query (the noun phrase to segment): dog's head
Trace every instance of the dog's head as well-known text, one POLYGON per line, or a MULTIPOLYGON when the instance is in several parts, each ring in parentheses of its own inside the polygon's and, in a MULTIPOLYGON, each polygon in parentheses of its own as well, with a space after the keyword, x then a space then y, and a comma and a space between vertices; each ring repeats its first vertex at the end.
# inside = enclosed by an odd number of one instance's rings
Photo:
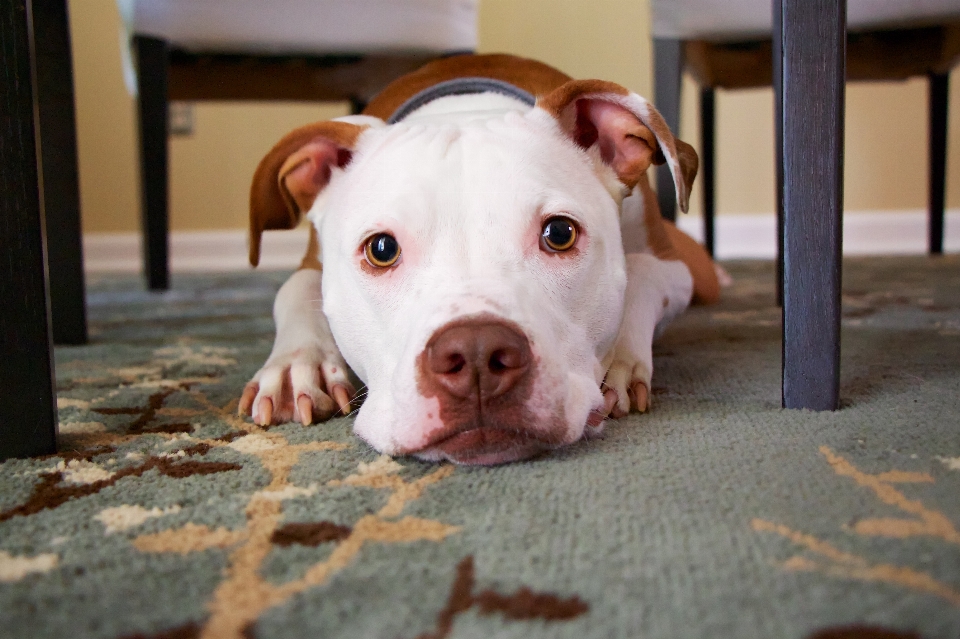
POLYGON ((368 389, 355 423, 356 432, 381 452, 481 464, 508 462, 575 441, 602 424, 600 389, 622 318, 626 277, 619 225, 619 205, 652 163, 666 162, 674 175, 680 207, 685 209, 691 176, 683 174, 693 150, 673 137, 659 114, 645 100, 617 85, 598 81, 572 81, 539 99, 536 107, 456 124, 423 123, 415 118, 392 126, 364 115, 315 124, 291 133, 263 160, 253 183, 251 259, 255 261, 263 228, 288 228, 307 211, 321 239, 323 309, 343 356, 368 389))

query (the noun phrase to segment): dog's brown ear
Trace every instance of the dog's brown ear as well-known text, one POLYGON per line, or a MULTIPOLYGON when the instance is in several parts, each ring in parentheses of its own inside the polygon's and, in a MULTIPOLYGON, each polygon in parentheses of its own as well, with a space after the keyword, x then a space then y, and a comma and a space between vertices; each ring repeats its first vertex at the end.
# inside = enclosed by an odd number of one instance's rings
POLYGON ((255 267, 259 262, 261 237, 264 230, 294 228, 300 221, 304 213, 309 210, 320 191, 328 184, 334 168, 343 168, 350 162, 358 137, 368 127, 341 121, 325 121, 301 127, 281 139, 261 161, 254 175, 250 195, 250 220, 249 261, 255 267))
POLYGON ((690 191, 698 166, 697 155, 691 146, 675 138, 660 113, 642 97, 617 84, 598 80, 573 80, 562 85, 550 93, 538 99, 537 106, 552 114, 576 144, 586 149, 598 144, 601 157, 614 171, 622 183, 633 189, 650 165, 667 163, 674 179, 679 207, 687 212, 690 191))

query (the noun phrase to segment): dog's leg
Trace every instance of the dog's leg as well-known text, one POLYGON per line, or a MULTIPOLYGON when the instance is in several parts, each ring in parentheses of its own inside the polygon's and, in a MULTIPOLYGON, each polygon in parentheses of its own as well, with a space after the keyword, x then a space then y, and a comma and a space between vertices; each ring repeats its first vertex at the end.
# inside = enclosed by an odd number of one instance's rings
POLYGON ((251 415, 257 424, 268 425, 296 419, 305 425, 332 417, 338 409, 345 415, 350 411, 350 399, 354 391, 348 377, 348 369, 335 343, 326 319, 321 310, 321 271, 312 269, 301 269, 293 274, 279 290, 274 305, 274 317, 277 330, 272 352, 264 365, 246 386, 239 404, 239 413, 251 415))
POLYGON ((622 417, 632 409, 644 412, 650 407, 651 376, 653 371, 652 342, 663 328, 689 305, 693 288, 693 281, 690 272, 683 262, 662 260, 650 254, 634 253, 627 255, 627 283, 624 316, 614 351, 613 361, 605 378, 605 393, 616 392, 616 401, 611 412, 613 417, 622 417))

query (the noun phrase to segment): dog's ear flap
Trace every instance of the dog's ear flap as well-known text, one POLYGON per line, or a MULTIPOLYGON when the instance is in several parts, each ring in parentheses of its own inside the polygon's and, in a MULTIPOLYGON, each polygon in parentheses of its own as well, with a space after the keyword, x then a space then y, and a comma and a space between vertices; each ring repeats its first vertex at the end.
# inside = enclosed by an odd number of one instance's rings
POLYGON ((261 237, 263 230, 294 228, 313 204, 317 196, 328 183, 334 167, 343 168, 349 163, 358 138, 367 126, 341 121, 324 121, 299 128, 284 137, 261 161, 254 175, 250 195, 250 218, 249 261, 255 267, 259 262, 261 237))
POLYGON ((636 185, 650 165, 667 163, 674 179, 678 203, 682 211, 687 212, 690 193, 698 166, 698 157, 691 146, 675 138, 660 113, 642 97, 617 84, 598 80, 573 80, 562 85, 550 93, 538 99, 537 106, 554 116, 576 144, 587 150, 597 143, 602 160, 613 169, 622 183, 632 189, 636 185))

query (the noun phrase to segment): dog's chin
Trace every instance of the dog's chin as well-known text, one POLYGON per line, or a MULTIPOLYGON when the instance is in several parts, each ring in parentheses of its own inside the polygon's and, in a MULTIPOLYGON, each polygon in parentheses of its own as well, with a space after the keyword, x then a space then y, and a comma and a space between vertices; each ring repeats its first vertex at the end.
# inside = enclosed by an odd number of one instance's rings
POLYGON ((527 459, 557 446, 537 439, 528 434, 505 429, 486 427, 478 427, 450 436, 412 454, 423 461, 448 461, 462 465, 482 465, 486 466, 503 464, 527 459))

